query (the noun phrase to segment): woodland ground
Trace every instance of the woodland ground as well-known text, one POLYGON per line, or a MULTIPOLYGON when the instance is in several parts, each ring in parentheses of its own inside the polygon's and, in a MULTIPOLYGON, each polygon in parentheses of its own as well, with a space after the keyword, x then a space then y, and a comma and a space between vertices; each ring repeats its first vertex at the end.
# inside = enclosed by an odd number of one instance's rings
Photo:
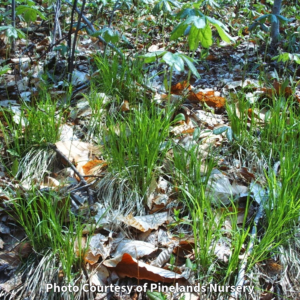
POLYGON ((159 1, 136 1, 52 2, 16 1, 16 26, 11 18, 14 2, 0 4, 0 148, 0 299, 219 299, 300 299, 300 169, 299 143, 300 139, 300 8, 298 2, 283 2, 279 17, 271 13, 272 1, 201 1, 195 2, 163 0, 159 1), (274 21, 280 22, 280 38, 272 41, 269 30, 274 21))

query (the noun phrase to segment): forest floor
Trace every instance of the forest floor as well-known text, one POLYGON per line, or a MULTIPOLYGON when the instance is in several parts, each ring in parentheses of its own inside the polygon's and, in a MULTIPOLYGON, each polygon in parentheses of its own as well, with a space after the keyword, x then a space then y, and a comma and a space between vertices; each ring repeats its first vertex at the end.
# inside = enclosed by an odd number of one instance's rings
POLYGON ((263 26, 271 27, 267 17, 251 32, 248 27, 271 10, 267 4, 240 6, 233 1, 211 2, 200 5, 163 0, 156 4, 151 1, 141 1, 133 5, 120 1, 87 3, 83 12, 82 25, 76 32, 78 12, 72 17, 72 4, 64 1, 59 13, 55 4, 30 4, 25 12, 19 9, 14 53, 9 51, 13 45, 3 16, 0 26, 0 195, 0 293, 1 299, 242 299, 300 299, 300 157, 299 153, 300 129, 300 18, 296 14, 300 7, 295 4, 283 6, 281 14, 288 20, 280 28, 281 36, 277 43, 271 43, 270 32, 262 31, 263 26), (26 11, 31 17, 35 10, 36 20, 26 23, 26 11), (54 24, 58 38, 53 39, 54 24), (55 19, 55 10, 60 17, 55 19))

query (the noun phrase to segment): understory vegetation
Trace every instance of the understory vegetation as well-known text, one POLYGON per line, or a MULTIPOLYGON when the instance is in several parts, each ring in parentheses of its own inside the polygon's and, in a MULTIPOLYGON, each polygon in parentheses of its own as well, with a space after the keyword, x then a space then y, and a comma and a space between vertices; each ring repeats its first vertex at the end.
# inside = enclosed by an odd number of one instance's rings
POLYGON ((110 297, 160 299, 300 299, 300 154, 300 6, 298 1, 257 1, 211 0, 197 1, 153 0, 37 1, 6 1, 0 4, 0 246, 0 296, 4 299, 105 299, 110 297), (166 286, 205 286, 205 292, 185 293, 181 291, 139 290, 139 286, 158 282, 166 286), (132 287, 131 294, 117 293, 112 287, 104 293, 87 287, 106 287, 111 285, 132 287), (71 290, 62 288, 69 285, 76 288, 71 290), (220 286, 217 292, 210 285, 220 286), (47 288, 57 284, 57 290, 47 288))

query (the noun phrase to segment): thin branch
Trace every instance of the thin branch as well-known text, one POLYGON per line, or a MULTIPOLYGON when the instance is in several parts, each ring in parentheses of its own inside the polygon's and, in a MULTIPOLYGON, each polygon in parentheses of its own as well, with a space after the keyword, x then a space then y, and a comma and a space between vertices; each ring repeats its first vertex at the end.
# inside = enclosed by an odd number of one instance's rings
POLYGON ((89 186, 88 184, 84 178, 82 174, 80 174, 78 170, 76 168, 64 154, 58 149, 57 148, 55 144, 48 143, 48 146, 52 149, 62 158, 66 161, 69 166, 79 178, 81 183, 79 184, 87 186, 84 188, 86 188, 88 195, 88 199, 89 205, 92 205, 93 203, 93 199, 91 189, 90 191, 89 186))
MULTIPOLYGON (((74 3, 72 5, 71 20, 69 32, 68 39, 69 56, 68 59, 68 72, 70 75, 73 70, 72 69, 73 62, 72 59, 73 58, 72 51, 72 41, 71 37, 73 28, 74 16, 75 10, 77 7, 77 0, 74 0, 74 3)), ((80 16, 80 11, 79 14, 80 16)))
MULTIPOLYGON (((103 43, 106 44, 115 51, 122 57, 120 58, 124 58, 124 56, 120 49, 118 48, 114 45, 110 43, 108 43, 100 36, 96 37, 103 43)), ((83 21, 94 34, 96 31, 96 30, 90 21, 83 15, 82 14, 82 19, 83 21)), ((72 3, 71 3, 67 0, 64 1, 70 6, 73 7, 72 3)), ((78 8, 75 8, 75 11, 79 14, 80 14, 80 10, 79 12, 78 8)))
POLYGON ((261 202, 258 210, 256 215, 254 219, 254 224, 251 231, 250 236, 250 241, 248 247, 238 271, 238 276, 235 287, 236 287, 235 292, 232 293, 230 298, 229 299, 229 300, 238 299, 239 295, 237 291, 237 287, 241 287, 244 286, 247 263, 247 259, 252 253, 254 248, 254 244, 257 234, 257 226, 260 219, 263 215, 264 211, 264 205, 262 205, 266 202, 267 198, 266 196, 261 202))

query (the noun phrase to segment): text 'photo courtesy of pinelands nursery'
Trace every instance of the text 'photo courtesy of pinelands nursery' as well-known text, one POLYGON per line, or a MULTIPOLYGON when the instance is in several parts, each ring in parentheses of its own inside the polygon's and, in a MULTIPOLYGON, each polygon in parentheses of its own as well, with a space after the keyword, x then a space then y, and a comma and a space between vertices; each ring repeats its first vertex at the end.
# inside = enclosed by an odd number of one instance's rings
POLYGON ((0 299, 7 300, 300 300, 300 0, 294 0, 73 0, 3 0, 0 4, 0 299))

